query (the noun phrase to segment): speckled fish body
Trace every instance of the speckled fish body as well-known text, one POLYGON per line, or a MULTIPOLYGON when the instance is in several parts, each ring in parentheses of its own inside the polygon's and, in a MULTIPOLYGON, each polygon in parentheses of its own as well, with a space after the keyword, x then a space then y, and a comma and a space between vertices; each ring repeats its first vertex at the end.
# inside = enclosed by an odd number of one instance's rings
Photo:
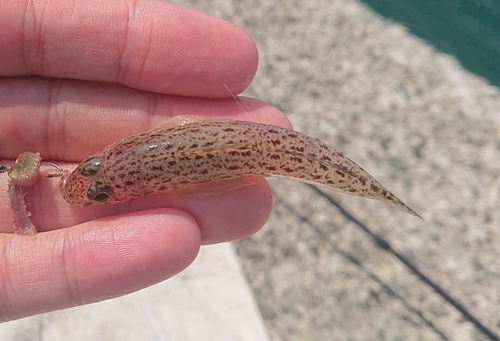
POLYGON ((353 195, 366 197, 386 202, 410 214, 419 216, 358 165, 338 151, 317 139, 289 129, 263 124, 230 120, 194 119, 188 116, 172 119, 147 132, 125 138, 110 145, 85 160, 71 173, 66 173, 61 181, 60 192, 68 203, 83 206, 87 206, 97 203, 117 203, 161 192, 182 193, 187 189, 211 182, 220 182, 226 179, 237 179, 247 175, 277 176, 291 178, 353 195))

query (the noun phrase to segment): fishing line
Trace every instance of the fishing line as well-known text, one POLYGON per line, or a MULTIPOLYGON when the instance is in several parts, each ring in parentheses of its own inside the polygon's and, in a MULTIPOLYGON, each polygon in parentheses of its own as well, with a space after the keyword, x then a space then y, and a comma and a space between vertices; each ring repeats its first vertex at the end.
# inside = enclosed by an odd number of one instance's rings
POLYGON ((398 259, 402 263, 420 280, 430 287, 440 296, 449 303, 477 328, 483 332, 491 341, 500 341, 500 337, 497 335, 485 325, 462 304, 456 299, 449 294, 445 290, 426 275, 414 264, 395 249, 386 239, 375 233, 366 225, 359 220, 335 200, 314 186, 305 184, 339 210, 339 212, 356 225, 372 239, 378 247, 388 252, 398 259))

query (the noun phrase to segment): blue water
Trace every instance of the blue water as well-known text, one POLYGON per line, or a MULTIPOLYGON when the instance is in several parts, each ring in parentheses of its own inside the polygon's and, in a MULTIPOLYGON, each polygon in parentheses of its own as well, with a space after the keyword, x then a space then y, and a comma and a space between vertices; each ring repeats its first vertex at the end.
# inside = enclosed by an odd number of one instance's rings
POLYGON ((455 56, 465 68, 485 78, 491 83, 500 87, 500 0, 361 0, 383 16, 405 25, 411 32, 427 41, 441 51, 455 56))

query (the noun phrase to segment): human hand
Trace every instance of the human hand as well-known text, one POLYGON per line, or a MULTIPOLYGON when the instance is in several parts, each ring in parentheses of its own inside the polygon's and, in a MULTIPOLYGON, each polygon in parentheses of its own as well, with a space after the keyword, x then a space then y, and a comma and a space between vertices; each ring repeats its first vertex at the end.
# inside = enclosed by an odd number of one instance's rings
MULTIPOLYGON (((44 160, 53 161, 69 169, 104 146, 121 138, 150 129, 169 117, 183 114, 231 118, 288 126, 288 122, 281 112, 259 101, 244 98, 244 104, 237 103, 228 91, 239 93, 249 85, 256 71, 257 55, 254 43, 242 30, 229 23, 174 5, 154 0, 56 1, 41 0, 26 2, 7 0, 0 4, 0 165, 11 165, 19 153, 26 151, 39 152, 44 160)), ((254 178, 255 184, 216 197, 193 199, 160 195, 116 205, 103 205, 84 208, 69 206, 58 193, 58 179, 41 177, 25 196, 39 232, 35 238, 14 234, 7 192, 7 175, 0 173, 0 322, 44 312, 116 297, 148 286, 170 277, 187 267, 195 257, 200 245, 235 240, 251 235, 267 221, 272 205, 271 191, 263 178, 254 178)))

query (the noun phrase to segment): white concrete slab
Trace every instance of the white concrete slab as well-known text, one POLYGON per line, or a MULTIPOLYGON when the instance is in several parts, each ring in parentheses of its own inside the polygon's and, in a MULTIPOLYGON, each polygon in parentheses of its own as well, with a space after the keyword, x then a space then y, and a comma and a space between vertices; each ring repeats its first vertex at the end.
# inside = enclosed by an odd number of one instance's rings
POLYGON ((239 260, 231 244, 226 243, 202 248, 195 262, 184 272, 164 282, 130 295, 94 304, 44 314, 10 322, 0 325, 0 340, 5 341, 34 340, 66 341, 111 340, 130 341, 167 340, 208 340, 231 341, 270 340, 257 307, 251 290, 243 274, 239 260))

